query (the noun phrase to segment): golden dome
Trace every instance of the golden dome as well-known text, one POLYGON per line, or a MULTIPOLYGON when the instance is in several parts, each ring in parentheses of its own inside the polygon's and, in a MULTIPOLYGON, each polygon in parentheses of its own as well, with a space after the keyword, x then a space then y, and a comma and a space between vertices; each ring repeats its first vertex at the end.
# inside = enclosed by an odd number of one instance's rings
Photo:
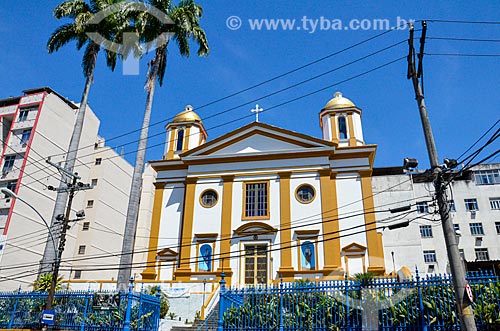
POLYGON ((174 123, 185 122, 192 122, 194 121, 201 122, 201 118, 193 111, 193 107, 191 105, 187 105, 183 111, 177 114, 174 118, 172 122, 174 123))
POLYGON ((343 97, 341 92, 335 92, 334 97, 325 105, 324 109, 333 109, 350 108, 355 107, 354 103, 350 100, 344 97, 343 97))

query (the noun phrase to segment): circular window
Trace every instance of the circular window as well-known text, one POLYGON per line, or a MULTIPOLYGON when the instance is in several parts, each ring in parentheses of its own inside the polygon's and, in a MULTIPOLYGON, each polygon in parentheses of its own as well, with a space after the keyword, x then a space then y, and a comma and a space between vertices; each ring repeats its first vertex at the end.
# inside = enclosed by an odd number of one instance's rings
POLYGON ((213 190, 209 189, 209 190, 204 191, 201 195, 200 201, 203 207, 210 208, 212 207, 217 203, 218 197, 217 192, 213 190))
POLYGON ((315 196, 315 191, 313 187, 309 185, 305 184, 298 187, 296 193, 296 197, 299 202, 304 203, 308 203, 312 202, 315 196))

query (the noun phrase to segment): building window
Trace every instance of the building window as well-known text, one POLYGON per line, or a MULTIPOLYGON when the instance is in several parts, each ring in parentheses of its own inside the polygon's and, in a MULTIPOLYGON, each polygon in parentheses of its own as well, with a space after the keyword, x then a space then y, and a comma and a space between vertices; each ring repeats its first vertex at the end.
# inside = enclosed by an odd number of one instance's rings
POLYGON ((31 110, 27 109, 22 109, 24 110, 20 110, 19 114, 18 121, 26 121, 28 117, 29 111, 31 110))
POLYGON ((267 282, 268 259, 267 250, 267 245, 245 245, 245 258, 244 256, 245 264, 245 284, 249 285, 266 284, 267 282))
POLYGON ((435 263, 437 260, 435 250, 425 250, 423 251, 424 257, 424 262, 427 263, 435 263))
POLYGON ((88 231, 90 227, 90 222, 83 222, 82 229, 82 231, 88 231))
POLYGON ((259 183, 245 183, 245 205, 244 216, 248 218, 251 217, 258 217, 265 218, 269 216, 268 211, 268 182, 261 182, 259 183))
POLYGON ((307 184, 303 184, 305 185, 300 185, 297 189, 296 194, 296 198, 299 202, 304 203, 309 203, 313 201, 315 196, 315 191, 313 187, 307 184))
POLYGON ((184 132, 185 131, 181 129, 177 131, 177 138, 176 147, 176 151, 182 151, 183 147, 184 132))
POLYGON ((421 227, 420 225, 420 229, 421 237, 424 238, 431 238, 433 237, 432 228, 430 225, 422 225, 421 227))
POLYGON ((417 213, 422 214, 427 213, 429 212, 428 207, 428 202, 424 201, 425 202, 417 202, 416 205, 417 213))
POLYGON ((300 244, 300 256, 301 270, 315 270, 316 268, 316 252, 314 243, 310 241, 304 241, 304 242, 300 244))
POLYGON ((491 209, 494 210, 500 210, 500 198, 490 198, 489 200, 491 209))
POLYGON ((456 231, 460 231, 460 227, 459 224, 453 224, 454 230, 456 234, 456 231))
POLYGON ((81 279, 82 271, 80 270, 75 270, 74 273, 74 277, 72 278, 77 279, 81 279))
POLYGON ((31 134, 31 129, 27 129, 29 130, 23 130, 20 142, 22 144, 27 144, 29 142, 31 134))
POLYGON ((96 158, 95 161, 95 165, 100 165, 102 162, 102 158, 96 158))
POLYGON ((449 209, 452 212, 456 212, 456 208, 454 200, 450 200, 448 201, 449 209))
POLYGON ((15 156, 13 155, 7 155, 9 156, 5 156, 4 161, 4 165, 2 170, 4 173, 9 172, 13 168, 15 160, 15 156))
POLYGON ((217 203, 218 197, 218 196, 217 192, 211 189, 204 191, 201 195, 200 202, 203 207, 209 208, 213 207, 217 203))
POLYGON ((88 200, 87 203, 87 208, 93 208, 94 204, 94 200, 88 200))
POLYGON ((478 206, 477 201, 475 198, 470 198, 472 199, 464 199, 465 206, 467 211, 476 211, 478 210, 478 206))
POLYGON ((471 235, 484 235, 484 230, 482 224, 483 223, 470 223, 470 229, 471 235))
POLYGON ((486 248, 477 248, 475 249, 476 261, 489 261, 489 256, 488 249, 486 248))
POLYGON ((78 254, 81 255, 85 254, 86 246, 84 245, 80 245, 78 250, 78 254))
POLYGON ((212 248, 211 244, 204 244, 200 246, 199 254, 198 269, 200 271, 211 271, 212 269, 212 248))
POLYGON ((95 178, 91 180, 91 186, 97 186, 98 180, 99 179, 95 179, 95 178))
POLYGON ((497 234, 500 234, 500 222, 495 222, 495 225, 497 234))
POLYGON ((495 169, 497 170, 489 170, 475 171, 474 173, 476 185, 485 185, 500 184, 500 169, 495 169))
POLYGON ((347 139, 347 129, 346 120, 345 116, 340 116, 338 117, 339 131, 339 138, 342 139, 347 139))

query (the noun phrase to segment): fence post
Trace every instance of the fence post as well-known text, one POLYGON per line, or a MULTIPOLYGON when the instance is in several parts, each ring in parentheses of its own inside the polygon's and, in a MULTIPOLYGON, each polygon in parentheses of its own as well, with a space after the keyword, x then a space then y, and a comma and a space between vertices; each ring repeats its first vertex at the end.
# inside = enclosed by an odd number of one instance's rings
POLYGON ((418 297, 419 303, 419 307, 420 315, 419 313, 421 328, 421 330, 426 331, 427 331, 427 326, 425 321, 424 310, 424 309, 421 286, 420 281, 420 277, 418 272, 418 268, 416 266, 416 282, 418 297))
POLYGON ((347 330, 351 330, 350 325, 349 311, 350 309, 349 295, 348 280, 348 276, 346 272, 345 275, 344 283, 345 287, 345 297, 346 301, 345 308, 345 314, 347 325, 347 330))
POLYGON ((85 325, 87 314, 88 307, 89 303, 89 300, 91 296, 90 285, 87 292, 87 293, 85 296, 85 306, 83 314, 82 322, 81 324, 80 331, 84 331, 85 329, 85 325))
POLYGON ((158 303, 157 318, 155 319, 156 321, 156 329, 154 330, 158 330, 160 325, 161 313, 161 296, 162 292, 160 285, 158 285, 156 295, 157 300, 158 298, 158 303))
POLYGON ((123 327, 123 331, 130 331, 131 313, 132 300, 134 285, 134 279, 132 276, 130 279, 129 289, 127 297, 127 306, 125 315, 125 319, 123 327))
POLYGON ((14 321, 17 308, 20 294, 21 290, 21 286, 20 285, 17 293, 16 300, 16 301, 12 311, 11 318, 9 322, 8 329, 11 329, 14 321))
POLYGON ((223 323, 224 303, 223 296, 225 293, 225 286, 226 282, 224 278, 226 273, 222 272, 221 275, 221 279, 219 283, 220 285, 220 290, 219 307, 219 311, 217 331, 222 331, 224 330, 223 323))
POLYGON ((283 280, 281 276, 280 280, 279 291, 279 312, 278 310, 279 316, 279 331, 283 331, 283 316, 282 312, 283 308, 283 280))

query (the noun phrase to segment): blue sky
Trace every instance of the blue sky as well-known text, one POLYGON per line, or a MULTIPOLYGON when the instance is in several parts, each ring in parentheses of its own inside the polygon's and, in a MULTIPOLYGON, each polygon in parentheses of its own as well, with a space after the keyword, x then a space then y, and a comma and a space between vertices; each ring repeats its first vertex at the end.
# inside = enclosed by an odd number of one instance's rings
MULTIPOLYGON (((372 41, 262 86, 215 104, 201 108, 205 104, 289 71, 383 32, 379 30, 328 30, 318 25, 314 33, 309 25, 302 25, 304 20, 341 20, 344 25, 355 19, 360 20, 388 19, 391 26, 396 26, 398 18, 419 20, 424 19, 494 21, 500 17, 500 7, 494 1, 433 1, 245 1, 199 0, 205 11, 201 23, 208 36, 211 52, 208 58, 197 58, 195 46, 189 59, 179 57, 174 44, 170 45, 166 76, 163 87, 157 88, 153 108, 152 123, 164 122, 151 128, 147 160, 160 159, 163 151, 165 121, 184 109, 185 104, 192 104, 202 119, 218 112, 251 102, 225 114, 204 121, 210 140, 250 122, 254 118, 238 119, 249 114, 255 103, 267 109, 336 83, 406 55, 409 47, 404 43, 374 56, 273 96, 261 98, 268 94, 320 74, 408 38, 408 30, 394 31, 372 41), (294 30, 257 31, 250 28, 249 19, 295 19, 294 30), (227 18, 238 15, 243 25, 234 31, 227 27, 227 18)), ((321 136, 318 113, 337 89, 363 110, 364 141, 378 145, 375 166, 400 166, 404 157, 411 156, 419 158, 422 169, 428 165, 424 139, 411 83, 406 78, 406 61, 402 60, 382 69, 260 114, 260 121, 317 137, 321 136)), ((429 55, 424 58, 425 96, 440 158, 456 158, 499 118, 500 94, 498 90, 500 57, 458 57, 429 55)), ((81 67, 81 55, 72 44, 52 55, 47 54, 45 44, 51 32, 63 22, 52 18, 52 10, 60 1, 24 1, 6 0, 1 5, 0 37, 2 41, 0 51, 0 98, 21 94, 21 90, 48 85, 71 100, 79 101, 84 83, 81 67)), ((105 66, 103 56, 99 58, 89 102, 101 120, 101 135, 109 140, 108 144, 113 147, 138 139, 138 131, 119 139, 108 139, 140 128, 146 95, 143 88, 149 55, 140 61, 140 75, 124 76, 120 64, 113 73, 105 66)), ((427 36, 434 37, 500 39, 500 25, 443 23, 429 22, 427 36)), ((500 42, 473 42, 427 39, 426 53, 500 54, 500 42)), ((136 143, 124 147, 127 159, 134 162, 136 143)))

